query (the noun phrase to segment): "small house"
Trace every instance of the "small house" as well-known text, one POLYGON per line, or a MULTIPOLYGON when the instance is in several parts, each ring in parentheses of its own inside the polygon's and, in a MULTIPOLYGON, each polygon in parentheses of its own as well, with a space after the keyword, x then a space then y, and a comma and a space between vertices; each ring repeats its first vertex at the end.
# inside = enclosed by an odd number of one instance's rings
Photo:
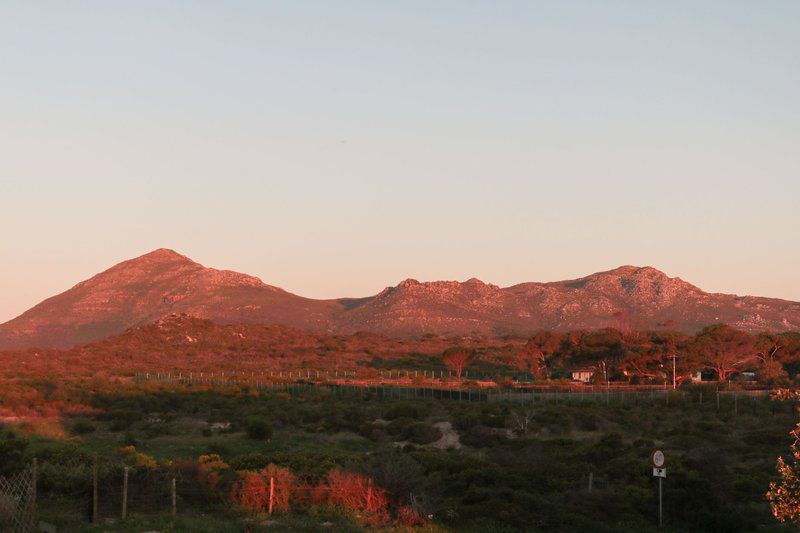
POLYGON ((715 381, 715 375, 712 371, 706 370, 699 370, 691 372, 691 383, 701 383, 706 382, 715 381))
POLYGON ((587 383, 591 382, 596 370, 594 367, 585 367, 587 368, 576 369, 571 372, 572 380, 587 383))

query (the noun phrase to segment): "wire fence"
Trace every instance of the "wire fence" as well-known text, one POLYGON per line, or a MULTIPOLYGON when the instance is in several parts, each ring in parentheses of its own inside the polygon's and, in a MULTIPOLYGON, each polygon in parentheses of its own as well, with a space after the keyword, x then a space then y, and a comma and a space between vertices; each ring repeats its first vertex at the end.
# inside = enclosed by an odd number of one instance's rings
POLYGON ((396 521, 398 516, 408 517, 410 511, 404 509, 387 490, 374 485, 372 479, 362 474, 333 469, 319 475, 298 475, 283 467, 269 464, 250 470, 235 471, 215 455, 202 456, 196 460, 181 459, 162 464, 138 462, 135 455, 129 455, 126 462, 117 456, 92 458, 84 455, 73 457, 52 457, 37 461, 41 466, 38 482, 29 470, 21 471, 10 479, 0 478, 0 495, 8 495, 13 501, 6 516, 4 506, 0 508, 0 532, 34 532, 37 519, 42 524, 58 524, 59 530, 77 529, 89 524, 103 524, 128 520, 134 515, 174 517, 187 514, 229 513, 233 516, 243 516, 281 514, 317 506, 345 508, 381 523, 396 521))
POLYGON ((391 383, 363 380, 349 382, 329 381, 290 381, 270 378, 262 373, 218 375, 199 373, 182 374, 162 373, 138 374, 133 379, 143 382, 150 381, 224 388, 245 388, 263 392, 284 393, 294 396, 331 395, 338 397, 386 399, 395 400, 444 400, 464 402, 505 403, 523 405, 580 404, 605 404, 624 405, 646 403, 657 405, 689 405, 713 407, 738 412, 749 408, 756 409, 767 405, 773 413, 781 409, 781 403, 771 401, 771 390, 715 390, 707 386, 700 386, 693 390, 677 390, 660 386, 618 387, 596 385, 556 388, 533 387, 487 388, 465 387, 459 382, 448 382, 416 384, 399 382, 391 383))
POLYGON ((26 469, 6 477, 0 477, 0 531, 7 531, 17 533, 26 533, 35 531, 35 508, 36 496, 35 492, 36 482, 35 467, 30 470, 26 469))

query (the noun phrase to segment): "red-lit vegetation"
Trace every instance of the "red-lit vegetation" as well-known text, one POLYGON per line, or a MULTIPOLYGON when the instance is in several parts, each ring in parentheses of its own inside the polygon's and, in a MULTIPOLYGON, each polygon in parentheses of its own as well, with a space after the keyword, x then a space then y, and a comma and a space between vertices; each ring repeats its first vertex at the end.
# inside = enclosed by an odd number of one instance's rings
POLYGON ((290 503, 292 499, 292 493, 298 490, 296 478, 288 469, 271 464, 261 471, 241 471, 237 473, 238 480, 234 483, 230 496, 231 502, 249 511, 273 514, 274 513, 286 513, 290 511, 290 503))
POLYGON ((79 382, 86 395, 114 388, 137 373, 213 373, 230 376, 287 371, 283 379, 297 380, 301 369, 303 378, 317 379, 317 371, 324 379, 340 371, 348 371, 348 380, 379 380, 399 375, 418 383, 446 379, 449 385, 474 386, 476 378, 487 385, 514 386, 509 376, 523 372, 525 380, 539 387, 569 383, 575 368, 591 368, 594 383, 617 385, 671 385, 673 364, 677 383, 687 382, 693 372, 707 371, 707 377, 727 386, 745 371, 751 371, 751 385, 764 386, 788 385, 800 369, 800 333, 751 335, 723 325, 712 326, 690 336, 672 332, 643 332, 613 329, 564 332, 543 331, 531 337, 444 337, 429 335, 412 339, 398 339, 375 334, 325 335, 274 325, 223 325, 186 316, 172 316, 149 325, 133 329, 100 342, 67 350, 28 350, 0 352, 0 419, 48 422, 64 414, 88 413, 88 403, 66 393, 65 384, 79 382), (442 375, 448 369, 455 375, 451 378, 442 375))
MULTIPOLYGON (((791 454, 788 458, 778 457, 777 464, 778 480, 770 483, 769 490, 766 495, 774 517, 781 522, 800 522, 800 421, 795 429, 790 432, 792 443, 790 449, 791 454)), ((794 403, 800 398, 800 392, 781 389, 775 392, 774 399, 781 401, 790 401, 794 403)))

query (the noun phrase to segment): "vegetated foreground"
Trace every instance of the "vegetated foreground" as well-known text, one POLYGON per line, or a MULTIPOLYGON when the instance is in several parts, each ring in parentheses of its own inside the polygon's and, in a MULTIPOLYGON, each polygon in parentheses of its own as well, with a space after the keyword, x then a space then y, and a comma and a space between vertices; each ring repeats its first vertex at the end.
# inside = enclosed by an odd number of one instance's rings
POLYGON ((279 326, 218 324, 185 316, 174 316, 92 345, 66 350, 1 351, 0 413, 7 426, 0 431, 0 476, 19 474, 36 457, 39 463, 39 518, 68 531, 93 530, 92 516, 107 530, 241 531, 246 521, 250 530, 351 530, 414 527, 448 531, 556 530, 643 531, 657 527, 657 492, 648 457, 656 446, 666 451, 668 476, 663 485, 666 528, 702 531, 781 530, 764 496, 775 475, 775 459, 789 450, 794 403, 773 402, 766 396, 716 394, 759 384, 740 381, 742 371, 752 371, 762 386, 791 383, 798 360, 797 334, 751 335, 720 325, 694 335, 608 330, 564 333, 542 332, 530 338, 473 336, 400 339, 371 334, 323 335, 279 326), (134 373, 235 373, 237 380, 216 380, 224 385, 132 380, 134 373), (379 388, 359 387, 365 379, 417 388, 476 392, 400 401, 379 388), (523 391, 564 389, 620 391, 600 398, 573 393, 555 397, 523 391), (725 376, 722 382, 694 386, 688 376, 700 368, 725 376), (592 386, 568 381, 575 368, 592 368, 592 386), (258 372, 263 382, 271 371, 284 389, 257 387, 251 376, 258 372), (128 467, 128 517, 121 519, 124 467, 128 467), (492 390, 523 401, 485 403, 492 390), (664 390, 674 362, 680 391, 664 390), (320 385, 294 386, 299 372, 320 385), (175 513, 172 517, 171 480, 175 479, 175 513), (98 498, 92 497, 96 463, 98 498), (325 384, 354 384, 351 390, 325 384))
POLYGON ((39 460, 39 518, 67 530, 91 530, 93 468, 98 457, 98 517, 105 530, 129 531, 168 526, 172 521, 170 483, 176 477, 177 507, 174 531, 240 531, 244 521, 255 518, 251 530, 307 530, 331 524, 341 531, 412 525, 446 531, 558 530, 639 531, 655 529, 657 512, 656 488, 648 458, 655 446, 667 450, 669 474, 664 484, 665 520, 669 530, 721 531, 780 530, 763 495, 774 474, 775 458, 788 448, 787 430, 795 419, 790 405, 756 399, 734 406, 729 397, 716 407, 712 389, 704 389, 706 400, 700 404, 700 388, 665 399, 602 403, 552 403, 536 406, 447 401, 403 401, 379 399, 373 396, 343 397, 315 388, 293 395, 239 389, 213 390, 170 383, 119 384, 99 392, 59 385, 53 392, 64 398, 81 397, 92 410, 63 419, 69 438, 53 439, 26 433, 23 428, 0 430, 0 475, 14 474, 35 457, 39 460), (120 517, 124 465, 129 468, 129 517, 123 522, 120 517), (273 497, 273 515, 268 515, 270 481, 278 495, 273 497))

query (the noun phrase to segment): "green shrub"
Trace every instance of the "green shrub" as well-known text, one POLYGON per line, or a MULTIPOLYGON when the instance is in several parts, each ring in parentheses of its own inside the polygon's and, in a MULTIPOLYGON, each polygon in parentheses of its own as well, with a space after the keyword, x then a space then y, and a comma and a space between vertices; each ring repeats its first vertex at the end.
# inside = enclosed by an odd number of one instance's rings
POLYGON ((244 424, 244 428, 249 438, 256 440, 268 440, 272 437, 273 431, 272 425, 266 419, 259 417, 253 416, 247 418, 244 424))
POLYGON ((416 444, 428 444, 437 441, 442 437, 442 433, 437 427, 427 423, 419 422, 410 425, 406 428, 405 435, 406 440, 416 444))
POLYGON ((394 420, 398 418, 403 418, 422 419, 427 417, 430 412, 430 405, 417 403, 399 403, 390 407, 385 413, 383 418, 390 420, 394 420))
POLYGON ((576 411, 573 415, 574 422, 577 428, 583 431, 596 431, 599 429, 598 422, 598 417, 592 413, 581 411, 576 411))
POLYGON ((240 456, 230 461, 229 464, 232 469, 237 471, 242 470, 260 470, 267 467, 272 461, 268 456, 257 452, 240 456))
POLYGON ((127 432, 124 436, 122 440, 122 444, 125 446, 137 446, 138 442, 133 433, 129 432, 127 432))
POLYGON ((110 431, 120 431, 128 429, 137 421, 141 420, 142 416, 141 411, 118 409, 109 411, 106 413, 106 417, 111 421, 110 431))
POLYGON ((466 412, 453 413, 453 421, 454 427, 460 430, 468 430, 481 424, 481 419, 480 415, 474 412, 466 412))
POLYGON ((484 426, 475 426, 465 431, 460 437, 460 442, 465 445, 477 448, 482 448, 495 446, 507 440, 506 437, 493 431, 493 430, 484 426))
POLYGON ((0 475, 4 475, 14 473, 26 466, 23 462, 23 457, 28 444, 27 440, 20 439, 14 432, 0 430, 0 475))
POLYGON ((393 436, 398 437, 404 438, 410 426, 415 423, 412 419, 404 417, 394 420, 385 426, 386 432, 393 436))
POLYGON ((94 424, 90 421, 86 419, 78 419, 72 423, 69 429, 70 432, 75 435, 83 435, 95 432, 96 428, 94 424))

